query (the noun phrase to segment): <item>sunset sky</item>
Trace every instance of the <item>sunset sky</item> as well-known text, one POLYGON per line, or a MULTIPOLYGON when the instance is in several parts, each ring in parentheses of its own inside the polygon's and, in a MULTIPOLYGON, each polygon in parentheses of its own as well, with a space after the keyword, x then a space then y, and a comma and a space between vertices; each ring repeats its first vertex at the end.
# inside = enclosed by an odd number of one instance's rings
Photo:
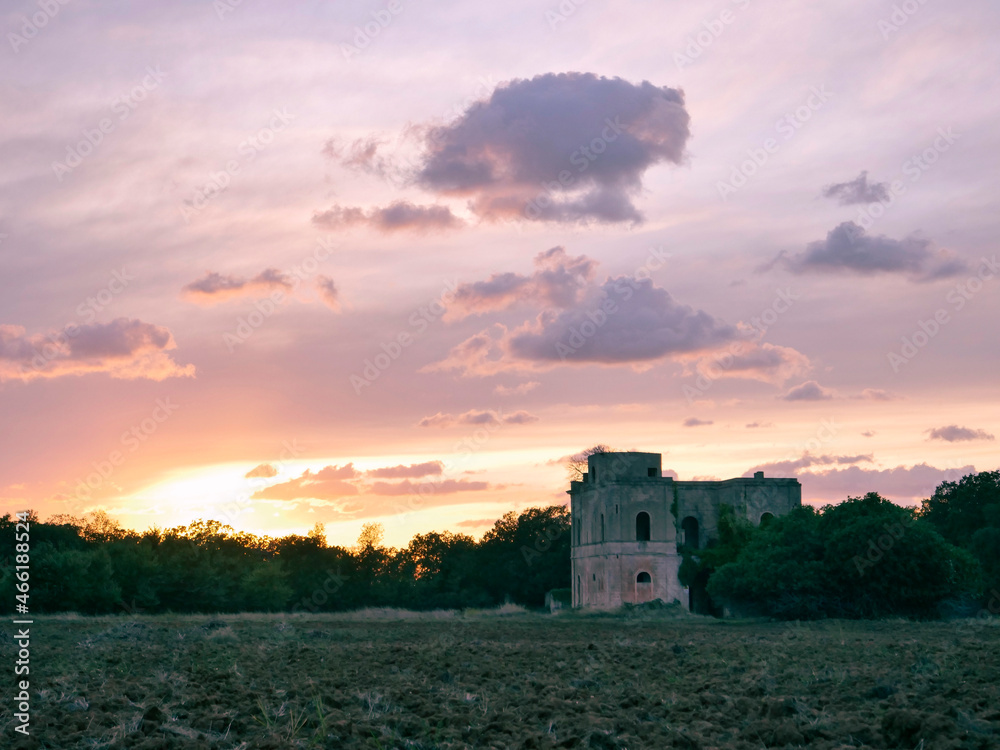
POLYGON ((596 443, 663 454, 663 466, 681 479, 738 477, 754 471, 801 478, 804 501, 822 505, 874 490, 902 504, 916 504, 943 480, 998 467, 1000 110, 1000 6, 987 0, 803 3, 773 1, 418 3, 407 0, 322 2, 11 0, 0 17, 0 509, 79 515, 100 509, 138 530, 211 518, 261 534, 302 533, 323 522, 330 544, 352 544, 364 522, 381 522, 393 546, 429 529, 481 535, 503 512, 566 501, 565 457, 596 443))

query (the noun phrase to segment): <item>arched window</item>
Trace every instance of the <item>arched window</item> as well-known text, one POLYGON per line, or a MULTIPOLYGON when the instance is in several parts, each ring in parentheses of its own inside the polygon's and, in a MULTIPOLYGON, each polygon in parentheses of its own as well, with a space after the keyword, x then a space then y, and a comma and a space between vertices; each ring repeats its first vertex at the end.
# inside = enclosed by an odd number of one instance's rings
POLYGON ((604 515, 603 512, 600 516, 600 538, 601 542, 605 542, 605 528, 604 515))
POLYGON ((651 575, 645 571, 641 571, 636 575, 635 592, 635 603, 643 603, 651 600, 653 596, 651 575))
POLYGON ((682 521, 683 543, 686 547, 693 549, 699 549, 699 524, 696 518, 689 516, 682 521))
POLYGON ((646 512, 640 512, 636 517, 636 541, 650 541, 650 515, 646 512))
POLYGON ((772 521, 774 517, 772 513, 766 512, 761 515, 760 522, 759 526, 765 526, 772 521))

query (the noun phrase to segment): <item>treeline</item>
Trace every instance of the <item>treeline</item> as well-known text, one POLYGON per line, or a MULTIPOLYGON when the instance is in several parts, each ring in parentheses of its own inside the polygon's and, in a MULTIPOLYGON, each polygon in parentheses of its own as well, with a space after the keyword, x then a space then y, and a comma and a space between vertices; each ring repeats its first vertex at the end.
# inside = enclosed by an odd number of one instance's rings
MULTIPOLYGON (((488 607, 508 601, 542 607, 546 591, 570 587, 570 520, 567 507, 555 506, 506 514, 478 541, 468 535, 435 532, 415 536, 404 549, 385 547, 378 524, 367 524, 354 547, 328 546, 320 526, 307 536, 259 537, 207 520, 167 530, 128 531, 100 511, 83 519, 60 516, 44 522, 30 516, 30 613, 74 611, 89 614, 136 612, 339 611, 371 606, 389 606, 416 609, 488 607)), ((696 550, 682 548, 681 582, 692 589, 699 611, 766 615, 785 619, 907 617, 929 618, 954 615, 1000 614, 1000 471, 976 473, 942 485, 918 508, 903 508, 872 492, 819 510, 806 506, 756 527, 724 506, 718 520, 718 537, 696 550)), ((0 614, 10 614, 18 600, 16 517, 0 517, 0 614)))
POLYGON ((719 518, 719 538, 705 550, 684 550, 681 581, 709 594, 709 608, 726 608, 742 614, 763 614, 785 619, 811 619, 823 617, 868 618, 899 616, 922 618, 1000 614, 1000 471, 966 475, 958 482, 943 482, 919 509, 900 507, 874 492, 817 510, 805 506, 756 528, 726 509, 719 518))
MULTIPOLYGON (((355 547, 328 546, 320 525, 307 536, 261 537, 232 529, 216 521, 202 521, 164 531, 154 529, 141 533, 125 530, 101 511, 82 519, 62 516, 43 522, 30 514, 30 567, 28 609, 33 613, 74 611, 87 614, 124 613, 275 611, 324 612, 380 605, 415 609, 489 607, 509 601, 540 607, 548 590, 568 586, 570 575, 569 513, 565 507, 555 506, 505 514, 479 541, 464 534, 432 533, 416 535, 404 549, 388 548, 382 542, 382 527, 367 523, 355 547)), ((18 519, 7 514, 0 521, 0 614, 10 614, 17 602, 16 554, 15 527, 18 519)))

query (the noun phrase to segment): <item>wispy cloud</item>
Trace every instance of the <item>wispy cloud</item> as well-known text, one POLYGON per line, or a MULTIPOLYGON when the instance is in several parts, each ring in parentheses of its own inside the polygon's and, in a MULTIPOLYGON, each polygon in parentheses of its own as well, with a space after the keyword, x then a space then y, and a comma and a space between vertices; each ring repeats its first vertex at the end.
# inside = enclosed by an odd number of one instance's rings
POLYGON ((454 215, 449 207, 437 205, 424 206, 416 205, 406 201, 397 201, 384 208, 375 207, 367 211, 358 207, 344 207, 336 204, 326 211, 315 213, 312 219, 313 223, 330 229, 342 229, 358 226, 366 226, 384 233, 403 231, 425 232, 452 229, 462 226, 464 222, 454 215))
POLYGON ((931 428, 928 432, 930 440, 938 440, 950 442, 977 441, 975 440, 991 441, 995 439, 994 435, 984 430, 964 427, 955 424, 937 428, 931 428))
POLYGON ((889 183, 883 182, 868 183, 867 171, 863 171, 854 180, 829 185, 824 188, 823 193, 824 197, 835 199, 842 205, 864 204, 889 200, 889 183))
POLYGON ((365 472, 367 476, 375 478, 387 479, 406 478, 416 478, 433 475, 439 475, 443 472, 444 466, 443 462, 439 461, 431 461, 419 464, 401 465, 373 469, 365 472))
POLYGON ((506 414, 501 411, 485 410, 471 410, 457 415, 439 412, 434 415, 421 419, 417 425, 421 427, 449 427, 457 425, 509 424, 527 424, 538 421, 537 417, 525 411, 521 410, 506 414))
POLYGON ((268 268, 253 277, 243 277, 210 271, 201 278, 186 285, 181 292, 192 301, 204 304, 212 304, 235 297, 244 296, 264 296, 275 290, 287 292, 292 290, 294 283, 287 275, 275 268, 268 268))

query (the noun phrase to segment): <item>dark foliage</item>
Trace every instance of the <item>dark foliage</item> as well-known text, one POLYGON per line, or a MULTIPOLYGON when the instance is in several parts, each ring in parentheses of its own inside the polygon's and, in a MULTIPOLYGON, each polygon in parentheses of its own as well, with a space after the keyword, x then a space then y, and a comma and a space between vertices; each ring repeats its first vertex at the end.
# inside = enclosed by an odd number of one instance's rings
POLYGON ((957 482, 944 482, 935 491, 932 497, 923 501, 920 516, 936 528, 949 542, 969 551, 979 562, 983 576, 983 594, 979 602, 982 609, 994 615, 1000 615, 1000 470, 967 475, 957 482))
POLYGON ((788 619, 812 619, 822 617, 868 618, 891 616, 926 618, 940 616, 949 603, 959 602, 977 594, 980 568, 971 554, 949 543, 925 520, 873 492, 818 511, 804 506, 753 531, 749 540, 733 561, 719 567, 707 582, 712 597, 736 609, 788 619))
MULTIPOLYGON (((238 532, 216 521, 201 521, 165 531, 153 529, 141 534, 125 530, 101 512, 80 520, 64 516, 41 522, 34 514, 30 523, 30 611, 34 613, 73 611, 90 614, 137 612, 335 611, 371 606, 391 606, 415 609, 485 607, 509 601, 542 607, 546 590, 569 586, 569 513, 558 506, 505 514, 479 542, 466 535, 434 532, 415 536, 404 549, 386 548, 381 541, 381 526, 367 524, 354 548, 327 546, 320 529, 306 537, 294 535, 276 539, 238 532)), ((9 514, 0 519, 0 613, 9 614, 15 605, 16 577, 15 519, 9 514)))

